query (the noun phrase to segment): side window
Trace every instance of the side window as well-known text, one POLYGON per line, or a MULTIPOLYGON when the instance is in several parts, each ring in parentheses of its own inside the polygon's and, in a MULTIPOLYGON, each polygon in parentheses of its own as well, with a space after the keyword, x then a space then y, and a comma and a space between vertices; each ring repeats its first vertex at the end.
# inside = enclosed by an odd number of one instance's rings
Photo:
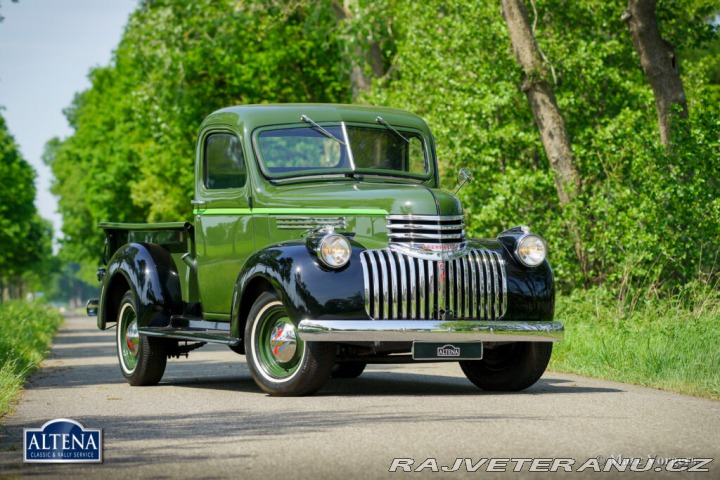
POLYGON ((211 134, 205 141, 204 182, 206 189, 220 189, 239 188, 244 186, 246 182, 246 166, 239 138, 234 135, 225 133, 211 134))

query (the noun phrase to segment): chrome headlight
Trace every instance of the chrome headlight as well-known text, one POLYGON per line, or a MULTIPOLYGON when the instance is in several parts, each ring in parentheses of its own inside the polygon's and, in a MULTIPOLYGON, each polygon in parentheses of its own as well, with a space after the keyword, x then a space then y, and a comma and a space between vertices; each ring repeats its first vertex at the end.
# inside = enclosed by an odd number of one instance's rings
POLYGON ((519 261, 524 265, 530 267, 535 267, 541 264, 545 260, 547 252, 547 248, 543 239, 537 235, 529 234, 530 235, 525 235, 518 240, 516 251, 516 255, 519 261))
POLYGON ((351 247, 347 238, 342 235, 331 233, 326 235, 321 239, 317 248, 317 254, 319 259, 327 266, 331 268, 339 268, 344 266, 349 261, 351 253, 351 247))

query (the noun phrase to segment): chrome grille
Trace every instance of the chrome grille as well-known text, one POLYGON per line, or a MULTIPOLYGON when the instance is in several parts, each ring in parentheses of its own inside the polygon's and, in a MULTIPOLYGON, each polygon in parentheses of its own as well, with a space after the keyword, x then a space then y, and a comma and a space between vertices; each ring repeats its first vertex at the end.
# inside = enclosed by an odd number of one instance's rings
POLYGON ((408 244, 456 244, 465 241, 464 220, 463 215, 451 216, 400 215, 387 215, 388 238, 391 243, 408 244))
POLYGON ((469 250, 461 257, 449 260, 431 260, 412 257, 387 248, 376 250, 367 250, 361 253, 361 263, 363 268, 366 313, 375 320, 394 319, 438 319, 497 320, 504 316, 507 306, 507 284, 504 261, 498 253, 485 250, 469 250))

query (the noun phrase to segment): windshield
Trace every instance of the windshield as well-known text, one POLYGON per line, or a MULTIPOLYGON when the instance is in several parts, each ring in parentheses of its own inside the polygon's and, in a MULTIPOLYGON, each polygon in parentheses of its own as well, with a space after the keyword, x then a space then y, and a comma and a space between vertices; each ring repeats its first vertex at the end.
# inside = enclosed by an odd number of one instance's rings
POLYGON ((383 126, 354 126, 341 124, 337 126, 318 126, 296 127, 261 131, 257 136, 257 143, 261 165, 265 174, 272 178, 282 178, 315 175, 370 175, 399 176, 418 179, 426 179, 431 173, 425 145, 422 135, 418 132, 397 127, 390 129, 383 126))

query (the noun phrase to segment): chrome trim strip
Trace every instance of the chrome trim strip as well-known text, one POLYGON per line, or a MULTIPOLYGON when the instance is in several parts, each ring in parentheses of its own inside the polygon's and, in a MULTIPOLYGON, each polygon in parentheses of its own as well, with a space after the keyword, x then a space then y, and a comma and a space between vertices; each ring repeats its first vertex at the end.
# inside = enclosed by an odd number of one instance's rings
POLYGON ((461 240, 465 238, 464 230, 458 233, 448 234, 422 233, 417 231, 411 232, 388 232, 388 237, 394 241, 400 241, 404 239, 419 240, 425 239, 436 240, 454 240, 452 239, 461 240))
POLYGON ((344 121, 342 121, 341 126, 345 142, 344 147, 345 145, 348 156, 348 160, 352 171, 356 171, 352 149, 350 145, 349 137, 347 131, 346 125, 344 121))
POLYGON ((386 225, 388 238, 391 243, 410 244, 414 248, 418 248, 423 252, 429 247, 439 244, 449 248, 464 249, 464 241, 466 236, 464 219, 463 215, 446 216, 416 215, 386 215, 386 225))
POLYGON ((464 223, 446 224, 442 225, 438 224, 423 224, 401 223, 395 223, 389 222, 385 225, 389 228, 408 229, 428 230, 432 231, 443 230, 460 230, 464 229, 464 223))
POLYGON ((464 215, 444 216, 418 215, 406 215, 393 214, 385 216, 389 220, 397 220, 401 221, 406 220, 431 221, 453 221, 464 220, 464 215))
POLYGON ((304 319, 299 323, 298 332, 305 341, 321 342, 390 341, 411 341, 418 340, 443 342, 448 341, 523 342, 557 342, 563 340, 564 330, 563 322, 499 321, 447 321, 435 320, 423 321, 419 320, 391 321, 356 320, 320 320, 304 319))
POLYGON ((306 230, 311 229, 315 229, 329 225, 337 229, 348 229, 347 221, 345 217, 324 217, 296 216, 276 216, 276 227, 283 230, 292 229, 306 230))

